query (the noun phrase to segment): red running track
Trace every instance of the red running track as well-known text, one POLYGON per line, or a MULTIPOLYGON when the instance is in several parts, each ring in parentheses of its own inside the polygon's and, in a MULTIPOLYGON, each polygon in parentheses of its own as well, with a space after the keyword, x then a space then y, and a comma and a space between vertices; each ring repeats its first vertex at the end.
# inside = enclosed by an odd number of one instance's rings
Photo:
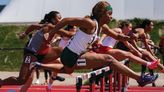
MULTIPOLYGON (((51 91, 49 91, 47 90, 47 86, 43 86, 41 85, 39 86, 31 86, 27 92, 76 92, 76 86, 53 86, 51 91)), ((127 91, 125 92, 164 92, 164 87, 128 87, 127 91)), ((4 86, 0 88, 0 92, 19 92, 20 86, 4 86)), ((89 86, 82 86, 81 92, 89 92, 89 86)), ((100 88, 98 87, 96 87, 96 91, 94 92, 100 92, 100 88)))
POLYGON ((127 92, 164 92, 164 87, 128 87, 127 92))
MULTIPOLYGON (((51 91, 49 91, 47 90, 47 86, 41 86, 43 85, 39 86, 31 86, 28 90, 27 92, 76 92, 76 86, 53 86, 51 91)), ((4 86, 0 88, 0 92, 19 92, 20 86, 4 86)), ((81 90, 81 92, 89 92, 89 86, 83 86, 81 90)), ((100 91, 98 87, 96 87, 96 92, 100 92, 100 91)))

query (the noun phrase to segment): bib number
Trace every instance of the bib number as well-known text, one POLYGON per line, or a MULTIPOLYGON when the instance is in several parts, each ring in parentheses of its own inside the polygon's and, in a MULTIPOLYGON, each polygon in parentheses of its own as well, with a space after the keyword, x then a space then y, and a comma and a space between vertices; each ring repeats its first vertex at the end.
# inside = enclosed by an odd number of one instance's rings
POLYGON ((26 63, 30 63, 31 61, 31 56, 26 56, 24 63, 25 62, 26 63))

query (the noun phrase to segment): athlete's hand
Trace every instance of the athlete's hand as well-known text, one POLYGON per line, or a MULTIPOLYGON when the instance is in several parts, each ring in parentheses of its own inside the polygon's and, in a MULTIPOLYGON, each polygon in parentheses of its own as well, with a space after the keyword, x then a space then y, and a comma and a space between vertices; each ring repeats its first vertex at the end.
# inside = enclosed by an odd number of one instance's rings
POLYGON ((138 37, 138 35, 133 34, 131 36, 130 34, 130 38, 133 40, 136 40, 138 37))
POLYGON ((24 32, 20 33, 17 33, 17 34, 19 38, 20 39, 24 39, 26 37, 26 33, 24 32))

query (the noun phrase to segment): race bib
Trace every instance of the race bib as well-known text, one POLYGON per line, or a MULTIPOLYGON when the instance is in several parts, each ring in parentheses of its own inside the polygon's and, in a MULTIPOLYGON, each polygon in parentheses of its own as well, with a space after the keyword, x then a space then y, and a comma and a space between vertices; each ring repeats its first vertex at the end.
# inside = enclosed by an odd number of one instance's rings
POLYGON ((30 63, 31 61, 31 56, 26 56, 25 60, 23 61, 26 63, 30 63))

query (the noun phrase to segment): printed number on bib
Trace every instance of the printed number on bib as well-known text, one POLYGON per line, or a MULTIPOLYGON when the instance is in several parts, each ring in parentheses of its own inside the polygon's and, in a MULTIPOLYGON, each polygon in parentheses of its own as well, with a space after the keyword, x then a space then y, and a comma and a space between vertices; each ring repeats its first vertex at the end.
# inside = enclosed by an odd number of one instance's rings
POLYGON ((25 62, 26 63, 30 63, 31 61, 31 56, 26 56, 24 63, 25 62))

